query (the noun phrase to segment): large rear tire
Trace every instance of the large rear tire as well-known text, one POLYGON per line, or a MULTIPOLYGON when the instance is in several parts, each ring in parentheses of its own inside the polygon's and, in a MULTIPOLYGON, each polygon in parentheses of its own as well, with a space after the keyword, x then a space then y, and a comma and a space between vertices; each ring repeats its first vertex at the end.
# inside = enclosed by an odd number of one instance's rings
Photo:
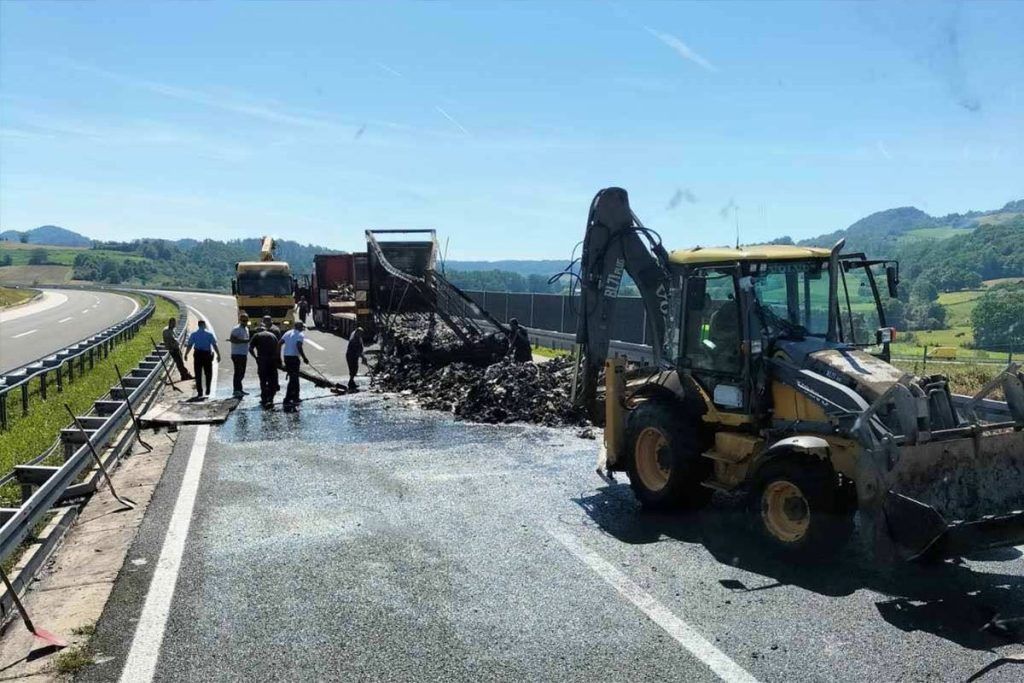
POLYGON ((700 484, 710 476, 712 469, 711 461, 701 456, 703 450, 697 424, 673 406, 663 402, 650 400, 643 403, 631 412, 627 423, 626 438, 629 459, 627 472, 635 495, 645 508, 654 510, 697 509, 707 504, 713 492, 700 484))
POLYGON ((855 509, 830 464, 813 456, 799 455, 783 455, 765 464, 756 475, 750 492, 749 505, 753 525, 759 536, 774 549, 785 555, 819 559, 827 559, 834 556, 849 540, 854 528, 853 517, 855 509))

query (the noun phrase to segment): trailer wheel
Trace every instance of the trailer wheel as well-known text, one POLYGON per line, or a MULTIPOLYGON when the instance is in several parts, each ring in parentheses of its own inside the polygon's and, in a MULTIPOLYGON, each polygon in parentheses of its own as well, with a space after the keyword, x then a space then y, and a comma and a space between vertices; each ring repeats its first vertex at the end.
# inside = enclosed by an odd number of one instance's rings
POLYGON ((700 485, 711 474, 711 462, 701 455, 702 450, 695 424, 669 405, 656 401, 647 401, 633 410, 628 419, 626 434, 628 461, 628 474, 634 494, 645 508, 657 510, 680 509, 694 509, 704 506, 710 499, 712 491, 700 485))
POLYGON ((765 464, 755 476, 749 499, 752 523, 760 536, 774 548, 787 555, 824 559, 832 556, 847 543, 853 531, 853 516, 856 508, 850 505, 847 494, 841 489, 839 479, 829 464, 812 456, 783 455, 765 464))

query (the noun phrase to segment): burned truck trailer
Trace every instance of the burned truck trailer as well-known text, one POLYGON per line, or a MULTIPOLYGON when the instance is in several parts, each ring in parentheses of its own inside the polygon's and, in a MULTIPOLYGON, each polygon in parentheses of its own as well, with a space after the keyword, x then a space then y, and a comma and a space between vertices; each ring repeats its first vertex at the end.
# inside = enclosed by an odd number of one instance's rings
POLYGON ((368 302, 369 280, 366 253, 315 254, 313 271, 310 277, 310 301, 314 323, 319 330, 334 332, 348 338, 357 326, 371 334, 374 326, 373 316, 368 302))
POLYGON ((421 288, 410 286, 410 278, 423 282, 429 281, 436 268, 438 247, 435 229, 416 230, 367 230, 367 258, 369 285, 368 303, 371 310, 380 315, 389 316, 408 313, 425 313, 434 310, 434 304, 421 288), (390 239, 399 235, 406 239, 390 239))

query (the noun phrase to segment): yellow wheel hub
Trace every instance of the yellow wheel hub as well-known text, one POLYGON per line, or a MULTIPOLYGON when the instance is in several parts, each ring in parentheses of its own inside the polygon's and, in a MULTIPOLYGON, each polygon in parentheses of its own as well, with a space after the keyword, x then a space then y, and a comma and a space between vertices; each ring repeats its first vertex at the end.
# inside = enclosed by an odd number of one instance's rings
POLYGON ((775 538, 787 543, 793 543, 802 539, 806 534, 810 525, 810 506, 798 486, 786 480, 778 480, 770 483, 763 492, 761 502, 761 515, 765 527, 775 538))
POLYGON ((651 491, 659 491, 667 485, 671 472, 671 454, 668 441, 664 434, 658 429, 654 427, 647 427, 642 431, 637 439, 634 455, 637 473, 644 487, 651 491))

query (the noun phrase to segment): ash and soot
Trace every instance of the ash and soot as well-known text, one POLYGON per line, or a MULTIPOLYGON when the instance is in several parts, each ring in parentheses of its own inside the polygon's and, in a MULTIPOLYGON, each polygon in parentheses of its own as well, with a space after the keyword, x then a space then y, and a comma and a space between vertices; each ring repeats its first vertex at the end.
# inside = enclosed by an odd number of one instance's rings
POLYGON ((379 359, 372 373, 372 385, 379 391, 394 392, 412 398, 423 408, 453 413, 458 419, 492 424, 522 422, 554 427, 588 425, 584 412, 573 405, 570 398, 573 369, 571 359, 564 357, 541 363, 515 363, 502 356, 505 345, 502 337, 483 338, 469 347, 440 325, 435 330, 417 318, 391 325, 383 335, 379 359), (475 362, 463 362, 460 358, 471 358, 475 362), (482 349, 495 351, 489 357, 482 349))

